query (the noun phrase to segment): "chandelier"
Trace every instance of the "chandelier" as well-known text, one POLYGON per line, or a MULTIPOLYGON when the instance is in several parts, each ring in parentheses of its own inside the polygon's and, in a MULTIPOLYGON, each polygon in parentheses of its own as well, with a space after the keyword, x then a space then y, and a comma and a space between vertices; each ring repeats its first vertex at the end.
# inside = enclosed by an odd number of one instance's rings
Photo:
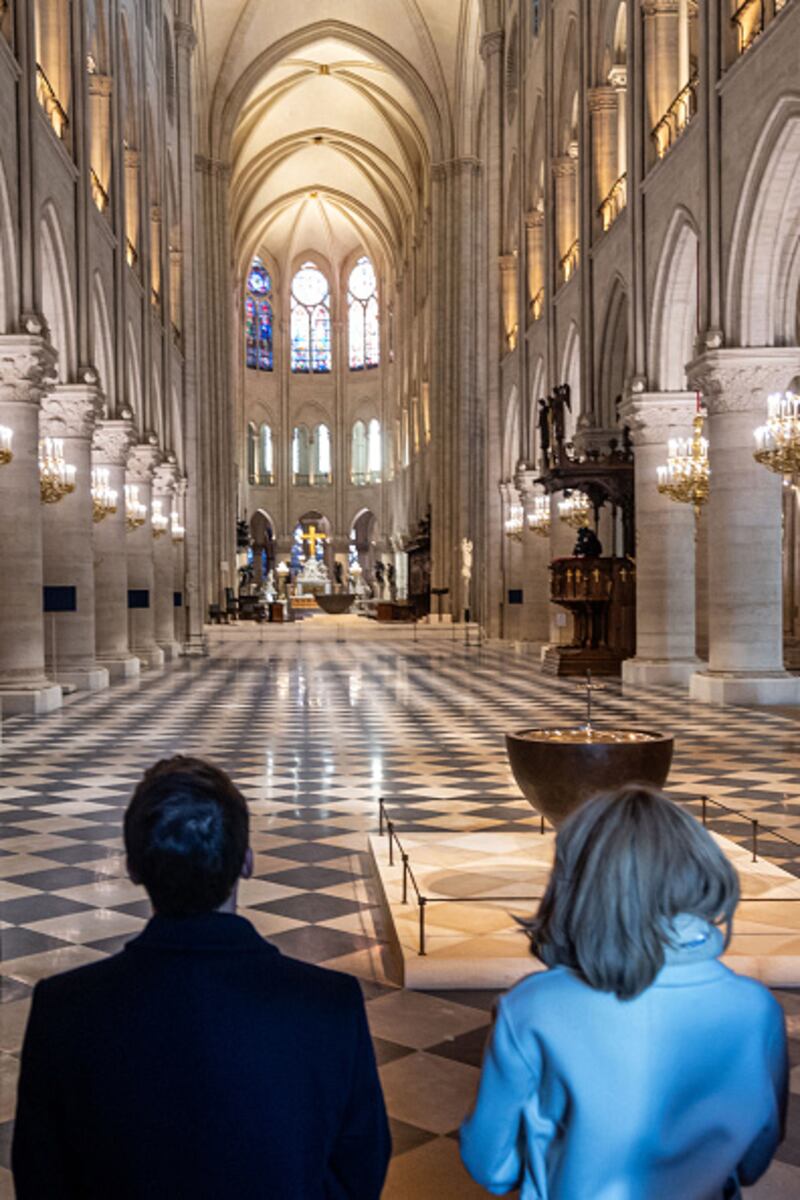
POLYGON ((513 540, 518 541, 522 540, 524 525, 524 509, 521 503, 515 502, 510 504, 509 509, 509 515, 505 522, 505 530, 506 536, 513 540))
POLYGON ((147 517, 147 506, 138 500, 138 485, 125 485, 126 525, 129 533, 145 525, 147 517))
POLYGON ((551 528, 551 509, 549 496, 539 496, 534 497, 533 507, 527 516, 528 528, 536 535, 542 537, 549 537, 551 528))
POLYGON ((591 503, 588 496, 584 493, 579 491, 573 491, 558 503, 559 519, 570 527, 577 529, 585 527, 590 519, 591 511, 591 503))
POLYGON ((791 392, 770 395, 768 399, 768 415, 766 423, 755 430, 756 448, 753 455, 757 461, 777 473, 787 476, 800 474, 800 397, 791 392))
POLYGON ((7 464, 13 459, 12 445, 13 437, 13 432, 10 428, 0 425, 0 466, 7 464))
POLYGON ((40 496, 43 503, 57 503, 67 495, 75 492, 76 480, 76 468, 65 461, 62 439, 47 437, 41 440, 39 450, 40 496))
POLYGON ((162 511, 162 501, 154 500, 152 504, 151 521, 151 529, 153 538, 157 539, 166 533, 170 526, 170 520, 162 511))
POLYGON ((173 543, 180 543, 184 541, 185 537, 185 528, 180 522, 180 516, 177 510, 173 510, 170 515, 171 527, 171 535, 173 543))
POLYGON ((708 500, 710 475, 707 439, 702 436, 704 417, 698 413, 693 420, 693 435, 691 439, 669 439, 667 465, 658 468, 658 490, 676 502, 693 504, 695 515, 699 516, 702 505, 708 500))
POLYGON ((116 513, 118 495, 116 490, 109 487, 110 474, 108 468, 98 467, 92 469, 91 480, 91 492, 93 504, 93 523, 100 523, 106 516, 116 513))

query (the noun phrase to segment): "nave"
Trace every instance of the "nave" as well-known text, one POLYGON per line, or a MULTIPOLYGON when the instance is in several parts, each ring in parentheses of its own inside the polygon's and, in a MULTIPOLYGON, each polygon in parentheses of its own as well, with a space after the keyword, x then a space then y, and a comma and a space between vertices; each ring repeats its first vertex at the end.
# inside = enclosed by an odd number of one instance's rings
MULTIPOLYGON (((18 1054, 32 988, 38 979, 114 952, 141 929, 150 911, 141 891, 126 879, 121 850, 121 815, 141 771, 158 757, 178 751, 207 755, 231 773, 251 804, 256 870, 239 897, 246 916, 284 952, 357 975, 362 981, 393 1129, 395 1158, 384 1195, 390 1200, 452 1200, 484 1195, 460 1169, 455 1133, 473 1094, 495 995, 487 992, 415 993, 399 989, 365 850, 367 833, 376 831, 378 798, 384 796, 403 828, 516 831, 539 823, 510 778, 501 734, 510 727, 581 718, 584 700, 576 684, 547 679, 534 672, 532 658, 509 647, 470 647, 449 638, 300 642, 295 634, 264 640, 214 631, 209 659, 182 660, 175 669, 118 685, 110 694, 73 696, 61 710, 33 723, 16 717, 4 722, 0 782, 0 1033, 3 1037, 0 1064, 0 1198, 13 1196, 8 1164, 18 1054)), ((612 683, 597 698, 599 720, 618 718, 645 728, 670 728, 678 737, 669 790, 687 798, 705 794, 781 828, 800 843, 800 782, 796 712, 708 708, 665 689, 642 700, 622 696, 612 683)), ((800 1187, 800 1065, 795 1070, 789 1133, 765 1181, 747 1195, 763 1200, 796 1196, 800 1187)), ((800 877, 800 848, 762 834, 761 851, 800 877)), ((800 1063, 800 995, 784 991, 794 1064, 800 1063)), ((733 837, 747 830, 721 825, 733 837)))

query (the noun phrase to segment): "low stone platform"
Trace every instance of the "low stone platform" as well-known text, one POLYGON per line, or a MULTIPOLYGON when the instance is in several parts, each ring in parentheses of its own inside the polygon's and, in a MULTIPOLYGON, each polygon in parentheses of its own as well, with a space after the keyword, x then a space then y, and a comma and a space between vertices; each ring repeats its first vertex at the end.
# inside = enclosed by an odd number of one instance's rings
MULTIPOLYGON (((395 951, 401 961, 404 986, 413 989, 505 989, 542 966, 530 955, 526 936, 514 919, 535 912, 550 872, 554 833, 401 832, 400 836, 421 894, 425 896, 425 955, 419 955, 420 913, 416 895, 409 881, 407 905, 402 904, 403 867, 395 848, 394 865, 390 867, 387 837, 370 836, 370 854, 395 951)), ((766 859, 752 864, 750 853, 730 840, 714 835, 739 872, 743 899, 738 909, 732 942, 724 960, 732 969, 752 976, 772 987, 800 987, 800 881, 766 859)))

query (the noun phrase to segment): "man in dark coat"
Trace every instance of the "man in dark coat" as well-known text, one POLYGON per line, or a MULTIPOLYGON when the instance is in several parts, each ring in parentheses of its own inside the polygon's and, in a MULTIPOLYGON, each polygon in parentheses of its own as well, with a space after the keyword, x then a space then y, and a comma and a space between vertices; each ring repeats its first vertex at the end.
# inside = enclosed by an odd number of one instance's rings
POLYGON ((17 1200, 227 1200, 378 1200, 391 1151, 388 1126, 360 989, 356 979, 281 956, 235 909, 237 880, 252 874, 246 801, 224 773, 198 759, 178 758, 159 762, 142 779, 125 816, 125 843, 131 877, 146 887, 155 913, 142 934, 114 956, 37 984, 23 1048, 12 1158, 17 1200))

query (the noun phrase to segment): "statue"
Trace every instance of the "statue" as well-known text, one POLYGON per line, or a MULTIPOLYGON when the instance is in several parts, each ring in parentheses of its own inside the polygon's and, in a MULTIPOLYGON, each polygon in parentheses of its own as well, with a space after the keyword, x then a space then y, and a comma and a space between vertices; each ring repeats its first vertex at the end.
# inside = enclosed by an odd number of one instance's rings
POLYGON ((539 407, 537 417, 539 433, 539 444, 544 467, 548 466, 551 443, 551 414, 549 404, 543 399, 539 399, 538 403, 539 407))
POLYGON ((573 557, 601 557, 603 552, 602 545, 596 533, 588 527, 584 526, 578 530, 577 540, 573 552, 573 557))
POLYGON ((395 601, 397 597, 396 578, 396 570, 394 564, 390 562, 387 567, 387 580, 389 588, 390 600, 395 601))
POLYGON ((337 587, 342 587, 344 582, 344 573, 343 564, 337 560, 334 564, 334 581, 337 587))
POLYGON ((566 427, 565 408, 571 412, 571 391, 568 384, 562 384, 555 388, 550 404, 556 458, 557 464, 561 461, 566 433, 566 427))
POLYGON ((461 573, 466 588, 468 588, 471 580, 473 559, 473 542, 464 536, 461 543, 462 559, 462 568, 461 573))
POLYGON ((384 564, 382 559, 377 559, 374 570, 375 579, 379 586, 383 587, 385 572, 384 564))

